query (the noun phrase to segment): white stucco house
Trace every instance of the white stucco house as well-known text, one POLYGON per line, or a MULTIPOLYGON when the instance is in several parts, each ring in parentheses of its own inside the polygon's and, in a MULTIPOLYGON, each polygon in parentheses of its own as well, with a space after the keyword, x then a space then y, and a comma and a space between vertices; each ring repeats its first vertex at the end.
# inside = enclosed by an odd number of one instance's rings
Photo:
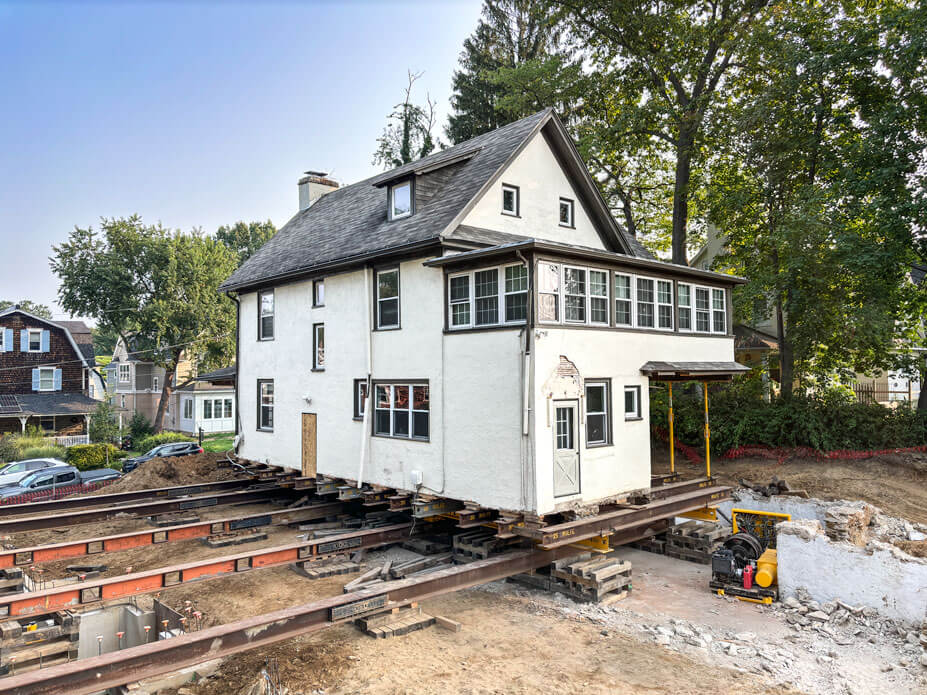
POLYGON ((247 458, 362 483, 474 502, 485 507, 547 514, 577 503, 589 503, 650 487, 649 378, 681 373, 728 373, 735 372, 730 293, 738 278, 658 261, 616 224, 563 126, 550 109, 368 180, 341 188, 314 172, 301 180, 301 211, 222 285, 239 301, 237 384, 240 411, 240 454, 247 458))

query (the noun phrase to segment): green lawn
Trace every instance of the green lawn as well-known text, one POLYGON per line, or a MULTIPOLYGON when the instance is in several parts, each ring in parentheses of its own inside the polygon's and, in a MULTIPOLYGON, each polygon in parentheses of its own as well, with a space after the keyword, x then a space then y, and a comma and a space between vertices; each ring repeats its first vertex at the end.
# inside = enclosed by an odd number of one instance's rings
POLYGON ((219 434, 205 436, 203 442, 203 449, 207 452, 223 453, 232 449, 233 445, 234 435, 229 433, 219 434))

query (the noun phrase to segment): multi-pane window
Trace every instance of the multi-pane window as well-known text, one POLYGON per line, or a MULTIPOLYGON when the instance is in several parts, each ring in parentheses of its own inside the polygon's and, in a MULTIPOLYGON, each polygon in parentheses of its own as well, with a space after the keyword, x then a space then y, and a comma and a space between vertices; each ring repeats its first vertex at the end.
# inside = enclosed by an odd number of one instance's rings
POLYGON ((513 265, 505 268, 504 306, 505 314, 505 322, 525 321, 527 317, 527 300, 528 278, 527 266, 522 265, 513 265))
POLYGON ((380 329, 389 328, 398 328, 400 319, 399 302, 399 272, 398 268, 388 270, 376 271, 376 288, 377 322, 376 327, 380 329))
POLYGON ((382 436, 410 439, 428 440, 430 432, 430 401, 429 386, 425 384, 375 384, 375 401, 374 434, 382 436))
POLYGON ((610 442, 609 419, 609 385, 607 381, 585 383, 586 436, 586 445, 606 444, 610 442))
POLYGON ((574 203, 572 200, 565 198, 560 198, 559 203, 559 222, 560 226, 569 227, 574 227, 574 203))
POLYGON ((258 328, 259 336, 259 340, 272 340, 274 337, 274 290, 258 293, 259 313, 259 324, 258 328))
POLYGON ((565 321, 570 322, 584 323, 586 319, 586 271, 580 268, 564 267, 564 279, 563 283, 564 293, 565 321))
POLYGON ((713 318, 712 331, 718 333, 726 333, 726 317, 725 294, 723 289, 716 289, 712 288, 712 314, 713 318))
POLYGON ((233 402, 230 398, 224 400, 224 417, 227 419, 232 418, 233 414, 232 415, 233 407, 233 402))
POLYGON ((641 387, 638 385, 624 387, 624 411, 626 420, 641 419, 641 412, 640 395, 641 387))
POLYGON ((672 287, 672 282, 663 280, 657 280, 657 309, 658 313, 657 318, 657 324, 660 329, 673 329, 673 310, 672 287))
POLYGON ((410 181, 406 181, 390 187, 390 219, 397 219, 412 215, 412 185, 410 181))
POLYGON ((41 340, 42 334, 42 330, 28 330, 28 351, 33 352, 38 352, 42 350, 41 340))
POLYGON ((573 407, 558 407, 556 410, 556 448, 559 450, 570 450, 574 449, 573 414, 573 407))
POLYGON ((678 326, 680 331, 692 331, 691 285, 679 283, 677 287, 678 300, 678 326))
POLYGON ((559 311, 561 280, 561 267, 556 264, 541 262, 538 266, 538 312, 539 320, 545 322, 556 322, 560 320, 559 311))
POLYGON ((695 287, 695 304, 696 326, 696 331, 701 332, 710 332, 711 318, 709 288, 695 287))
POLYGON ((368 391, 368 384, 366 379, 354 379, 354 419, 363 419, 365 414, 368 391))
POLYGON ((498 289, 498 269, 492 269, 474 272, 475 312, 475 325, 479 326, 499 323, 498 289))
POLYGON ((183 418, 188 420, 193 419, 193 399, 188 398, 183 400, 183 418))
POLYGON ((448 279, 449 325, 452 329, 495 325, 509 323, 523 323, 527 317, 528 283, 527 269, 524 265, 518 264, 451 276, 448 279))
POLYGON ((273 431, 274 423, 274 384, 273 380, 258 380, 258 429, 268 431, 273 431))
POLYGON ((590 323, 607 325, 609 321, 608 298, 608 275, 607 271, 589 270, 589 301, 590 323))
POLYGON ((502 184, 502 213, 508 215, 519 216, 519 190, 517 186, 502 184))
POLYGON ((203 420, 213 419, 213 404, 212 400, 208 399, 203 401, 203 420))
POLYGON ((631 326, 633 322, 632 317, 632 298, 631 291, 632 289, 631 276, 627 275, 615 274, 615 324, 621 326, 631 326))
POLYGON ((324 279, 320 279, 313 281, 313 307, 323 307, 325 302, 324 297, 324 279))
POLYGON ((325 361, 325 335, 324 324, 318 323, 313 325, 313 369, 318 370, 324 369, 325 361))
POLYGON ((130 379, 130 364, 119 364, 119 383, 129 383, 130 379))
POLYGON ((654 280, 647 278, 637 278, 636 285, 637 327, 652 328, 655 324, 654 307, 655 303, 654 280))
POLYGON ((54 390, 54 380, 55 368, 39 368, 39 390, 44 391, 49 391, 54 390))

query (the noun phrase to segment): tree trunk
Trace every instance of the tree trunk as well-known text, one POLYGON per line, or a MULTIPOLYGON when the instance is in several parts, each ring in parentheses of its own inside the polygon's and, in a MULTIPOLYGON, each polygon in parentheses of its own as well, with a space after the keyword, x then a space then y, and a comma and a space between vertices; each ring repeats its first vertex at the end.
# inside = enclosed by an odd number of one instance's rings
POLYGON ((782 397, 788 398, 792 396, 793 391, 794 357, 792 347, 786 333, 786 321, 783 314, 782 297, 777 297, 776 308, 776 314, 779 343, 780 381, 780 393, 782 397))
POLYGON ((917 406, 918 411, 927 411, 927 356, 921 359, 919 372, 920 376, 920 391, 917 406))
POLYGON ((672 236, 672 262, 676 264, 687 265, 687 243, 688 192, 691 174, 691 161, 694 143, 694 133, 690 128, 681 127, 679 133, 676 149, 676 161, 673 203, 672 236))
POLYGON ((174 375, 176 371, 177 364, 177 360, 175 359, 172 366, 166 369, 164 377, 161 395, 159 402, 158 408, 153 425, 153 429, 155 433, 159 433, 163 431, 163 420, 167 404, 172 392, 174 375))

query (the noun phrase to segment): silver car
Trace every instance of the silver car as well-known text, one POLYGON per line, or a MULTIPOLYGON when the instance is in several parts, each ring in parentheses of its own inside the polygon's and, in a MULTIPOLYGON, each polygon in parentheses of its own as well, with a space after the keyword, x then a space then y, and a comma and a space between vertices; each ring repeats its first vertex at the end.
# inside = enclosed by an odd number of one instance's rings
POLYGON ((12 462, 0 465, 0 487, 16 484, 27 475, 36 471, 48 468, 67 466, 65 462, 56 459, 46 458, 38 458, 12 462))

